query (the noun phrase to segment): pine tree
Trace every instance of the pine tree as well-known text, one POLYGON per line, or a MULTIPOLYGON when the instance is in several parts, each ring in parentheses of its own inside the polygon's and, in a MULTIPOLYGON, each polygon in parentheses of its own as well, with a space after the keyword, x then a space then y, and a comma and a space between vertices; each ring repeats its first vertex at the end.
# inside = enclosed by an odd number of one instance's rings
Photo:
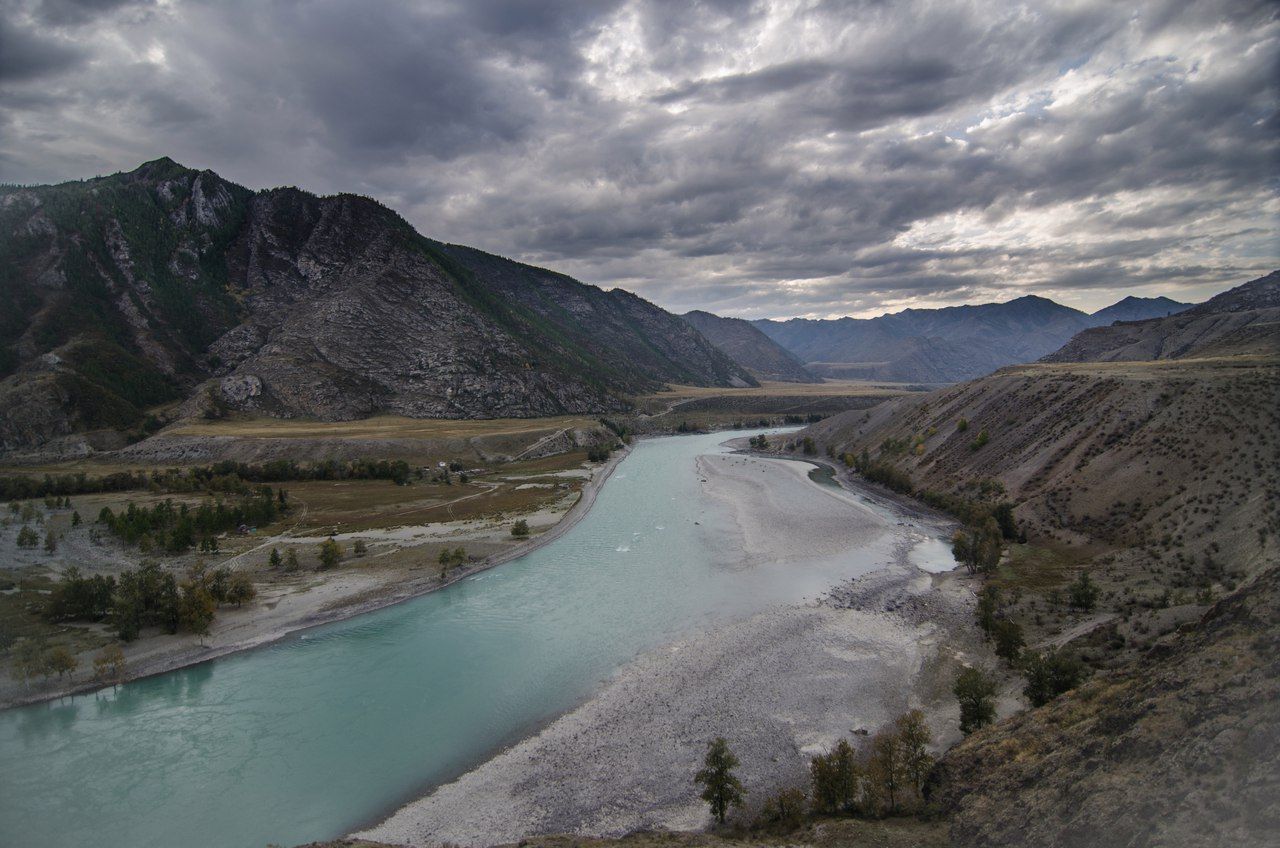
POLYGON ((744 800, 745 792, 740 781, 731 771, 739 765, 739 759, 729 750, 726 739, 718 737, 709 744, 703 767, 695 776, 695 782, 703 786, 701 798, 709 804, 713 815, 719 824, 724 825, 728 809, 732 806, 740 806, 744 800))

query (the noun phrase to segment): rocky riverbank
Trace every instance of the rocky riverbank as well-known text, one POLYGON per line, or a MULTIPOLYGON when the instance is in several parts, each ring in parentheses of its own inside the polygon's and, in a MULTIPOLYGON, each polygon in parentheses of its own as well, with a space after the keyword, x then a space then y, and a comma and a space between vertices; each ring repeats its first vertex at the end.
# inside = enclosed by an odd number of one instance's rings
POLYGON ((871 546, 886 556, 881 568, 852 582, 842 581, 805 603, 780 606, 644 654, 621 670, 589 701, 457 780, 408 805, 358 836, 391 843, 491 845, 545 832, 608 837, 643 828, 690 829, 705 826, 708 816, 691 780, 709 739, 724 734, 743 763, 739 772, 756 805, 773 789, 805 780, 808 758, 844 736, 872 732, 908 708, 924 709, 940 747, 958 738, 957 715, 949 689, 959 663, 989 659, 972 626, 972 593, 965 578, 951 573, 933 575, 916 568, 909 554, 923 539, 943 533, 946 522, 921 515, 899 516, 885 503, 869 503, 869 494, 813 484, 804 464, 740 456, 703 456, 698 465, 706 492, 731 511, 723 549, 742 553, 733 567, 793 567, 800 572, 871 546))

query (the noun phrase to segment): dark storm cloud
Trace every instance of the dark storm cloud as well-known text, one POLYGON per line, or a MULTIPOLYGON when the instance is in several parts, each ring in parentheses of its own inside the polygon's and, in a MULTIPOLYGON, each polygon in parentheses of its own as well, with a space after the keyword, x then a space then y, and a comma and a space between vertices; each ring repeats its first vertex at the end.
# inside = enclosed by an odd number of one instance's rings
POLYGON ((5 15, 6 8, 0 5, 0 83, 34 80, 68 70, 81 63, 85 57, 85 52, 75 47, 16 24, 5 15))
POLYGON ((89 23, 102 16, 129 7, 144 7, 153 5, 153 0, 42 0, 36 8, 36 16, 43 23, 55 26, 78 26, 89 23))
POLYGON ((163 154, 255 186, 295 184, 319 191, 356 191, 379 197, 431 235, 549 265, 594 283, 625 286, 676 310, 700 307, 748 317, 839 314, 1042 293, 1093 308, 1132 292, 1197 298, 1280 263, 1277 253, 1277 65, 1280 25, 1273 3, 1152 0, 1136 3, 751 2, 447 0, 429 3, 316 0, 181 0, 158 4, 119 0, 0 0, 0 180, 49 181, 117 170, 163 154))

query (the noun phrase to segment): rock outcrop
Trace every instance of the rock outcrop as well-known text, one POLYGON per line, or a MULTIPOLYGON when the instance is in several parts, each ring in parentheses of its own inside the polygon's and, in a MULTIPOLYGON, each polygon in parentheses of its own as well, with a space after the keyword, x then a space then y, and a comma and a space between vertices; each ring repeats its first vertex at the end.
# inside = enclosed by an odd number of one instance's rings
POLYGON ((290 187, 256 192, 163 158, 128 173, 62 185, 0 189, 0 265, 8 307, 0 325, 0 451, 36 447, 52 437, 96 429, 140 432, 150 408, 180 400, 182 413, 217 415, 229 410, 343 420, 385 412, 420 417, 513 417, 618 411, 627 407, 629 395, 655 390, 668 382, 702 385, 753 385, 755 379, 681 319, 628 292, 602 290, 551 272, 422 237, 393 212, 367 198, 350 195, 318 197, 290 187))

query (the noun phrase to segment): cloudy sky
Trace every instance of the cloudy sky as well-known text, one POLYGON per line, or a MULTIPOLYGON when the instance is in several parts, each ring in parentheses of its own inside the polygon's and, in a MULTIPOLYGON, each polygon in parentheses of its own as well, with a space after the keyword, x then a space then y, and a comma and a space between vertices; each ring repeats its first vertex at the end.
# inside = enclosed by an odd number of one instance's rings
POLYGON ((1089 310, 1133 293, 1196 300, 1280 266, 1280 4, 1162 0, 1039 3, 811 0, 670 2, 663 0, 437 0, 430 2, 307 0, 0 0, 0 181, 51 182, 127 170, 163 154, 256 188, 290 184, 323 193, 351 191, 374 196, 402 213, 425 234, 546 265, 599 285, 627 287, 675 311, 698 307, 745 317, 853 315, 1041 294, 1089 310))

